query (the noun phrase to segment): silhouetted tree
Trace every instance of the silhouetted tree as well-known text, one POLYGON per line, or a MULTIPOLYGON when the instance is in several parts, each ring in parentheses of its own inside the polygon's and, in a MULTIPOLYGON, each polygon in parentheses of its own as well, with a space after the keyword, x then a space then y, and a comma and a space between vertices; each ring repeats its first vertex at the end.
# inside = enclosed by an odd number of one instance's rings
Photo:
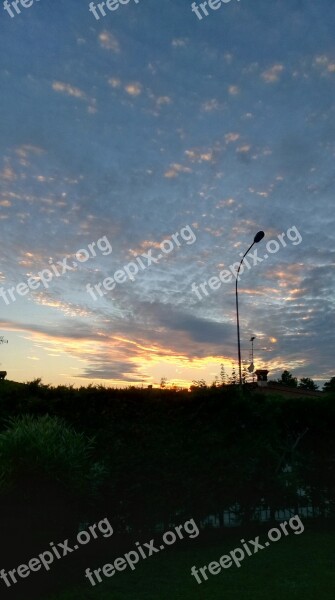
POLYGON ((211 385, 212 388, 216 388, 219 387, 220 383, 219 385, 219 380, 218 376, 215 376, 215 377, 211 385))
POLYGON ((297 378, 292 375, 288 370, 284 370, 281 376, 281 378, 277 380, 277 383, 281 385, 290 387, 294 387, 296 388, 298 384, 297 379, 297 378))
POLYGON ((224 364, 221 364, 220 373, 221 385, 226 385, 227 383, 227 376, 225 370, 224 364))
POLYGON ((193 386, 191 386, 191 388, 192 390, 192 387, 197 388, 203 388, 203 389, 207 388, 207 385, 205 380, 203 379, 199 379, 201 380, 193 380, 193 386))
POLYGON ((335 391, 335 377, 332 377, 330 380, 325 383, 323 387, 323 391, 327 392, 334 391, 335 391))
POLYGON ((163 389, 165 388, 167 383, 167 379, 166 377, 162 377, 160 383, 160 388, 163 389))
POLYGON ((231 376, 230 377, 228 381, 230 385, 236 385, 237 383, 237 376, 236 372, 235 367, 233 367, 231 376))
POLYGON ((306 378, 301 378, 299 382, 298 388, 301 389, 313 391, 317 391, 318 389, 318 387, 312 379, 308 377, 304 377, 306 378))

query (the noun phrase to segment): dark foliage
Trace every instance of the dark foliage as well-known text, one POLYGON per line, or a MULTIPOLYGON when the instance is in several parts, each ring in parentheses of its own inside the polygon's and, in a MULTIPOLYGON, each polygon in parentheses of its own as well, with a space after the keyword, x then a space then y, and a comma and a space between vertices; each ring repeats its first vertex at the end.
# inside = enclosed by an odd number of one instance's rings
MULTIPOLYGON (((159 523, 165 528, 190 516, 199 520, 210 514, 222 515, 222 511, 234 506, 245 524, 253 520, 257 507, 270 507, 272 515, 279 508, 315 505, 326 515, 335 513, 335 403, 332 395, 316 398, 269 398, 251 391, 241 394, 238 386, 210 387, 195 386, 193 393, 160 389, 146 390, 142 389, 116 390, 90 386, 76 390, 68 387, 53 388, 37 382, 27 385, 5 382, 1 387, 0 414, 0 427, 3 433, 9 428, 8 419, 29 415, 30 422, 48 417, 45 425, 55 422, 58 429, 60 422, 67 433, 64 443, 69 445, 68 461, 64 457, 64 448, 48 469, 50 492, 44 482, 45 505, 55 506, 51 498, 62 497, 65 505, 69 496, 76 507, 76 519, 92 520, 109 514, 119 532, 130 529, 135 532, 147 532, 159 523), (79 462, 75 477, 69 477, 74 460, 79 462), (78 480, 86 483, 80 490, 78 480), (82 501, 78 505, 78 493, 82 501)), ((41 470, 34 471, 33 464, 46 464, 30 452, 25 464, 36 476, 42 478, 41 470)), ((16 486, 27 485, 27 492, 23 504, 30 501, 28 490, 32 484, 16 469, 16 486)), ((8 446, 5 454, 7 462, 15 461, 8 446)), ((36 453, 43 453, 41 445, 36 453)))

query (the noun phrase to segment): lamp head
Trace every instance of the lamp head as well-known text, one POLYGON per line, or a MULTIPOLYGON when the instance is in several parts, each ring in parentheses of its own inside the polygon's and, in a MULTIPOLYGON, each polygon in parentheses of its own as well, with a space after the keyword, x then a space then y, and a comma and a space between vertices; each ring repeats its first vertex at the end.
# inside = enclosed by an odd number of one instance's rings
POLYGON ((254 243, 258 243, 259 242, 264 238, 265 234, 263 231, 259 231, 255 236, 254 239, 254 243))

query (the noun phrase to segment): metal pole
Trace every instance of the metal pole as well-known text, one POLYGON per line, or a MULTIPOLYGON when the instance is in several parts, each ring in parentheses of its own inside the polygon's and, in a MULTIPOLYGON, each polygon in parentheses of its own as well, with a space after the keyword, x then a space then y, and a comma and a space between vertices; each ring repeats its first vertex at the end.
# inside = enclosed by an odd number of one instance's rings
POLYGON ((252 344, 251 355, 251 363, 253 367, 252 376, 252 380, 254 384, 255 375, 254 374, 254 342, 255 336, 252 336, 251 340, 252 344))
POLYGON ((237 273, 236 278, 236 287, 235 291, 236 301, 236 308, 237 328, 237 332, 238 352, 239 374, 239 384, 242 389, 242 374, 241 355, 240 334, 239 315, 238 292, 238 278, 240 269, 242 264, 245 257, 249 252, 255 243, 255 240, 250 246, 243 256, 240 262, 237 273))
POLYGON ((237 285, 238 281, 236 277, 236 288, 235 292, 236 298, 236 307, 237 327, 237 332, 238 352, 239 373, 239 385, 242 386, 242 380, 241 361, 241 356, 240 339, 240 335, 239 316, 238 295, 238 289, 237 285))

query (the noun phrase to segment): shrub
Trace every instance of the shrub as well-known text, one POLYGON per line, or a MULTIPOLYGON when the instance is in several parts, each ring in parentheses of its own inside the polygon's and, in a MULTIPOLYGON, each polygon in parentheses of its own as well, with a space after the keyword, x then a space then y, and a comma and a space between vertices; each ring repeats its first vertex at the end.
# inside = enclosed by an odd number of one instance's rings
POLYGON ((88 439, 82 434, 77 432, 58 417, 51 417, 47 415, 36 418, 28 415, 10 419, 8 429, 0 433, 0 464, 1 482, 0 491, 11 487, 22 478, 26 479, 28 475, 31 479, 54 480, 75 491, 84 491, 89 481, 92 468, 92 458, 94 446, 94 438, 88 439))

